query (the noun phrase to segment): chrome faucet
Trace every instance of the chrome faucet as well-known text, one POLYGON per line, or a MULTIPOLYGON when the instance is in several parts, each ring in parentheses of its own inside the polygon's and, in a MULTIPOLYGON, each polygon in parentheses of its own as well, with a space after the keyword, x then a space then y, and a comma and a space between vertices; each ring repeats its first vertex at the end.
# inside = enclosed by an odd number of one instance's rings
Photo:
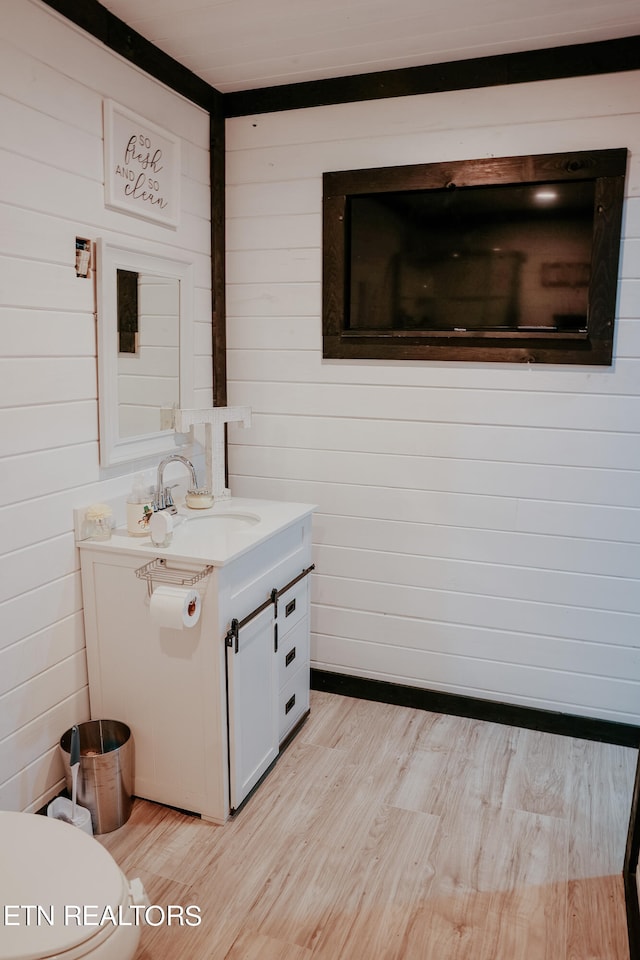
POLYGON ((178 454, 173 454, 166 457, 159 463, 157 471, 157 480, 153 504, 153 511, 159 511, 171 508, 175 511, 170 487, 165 487, 164 482, 164 469, 171 462, 177 461, 185 465, 190 472, 191 478, 191 487, 194 491, 198 489, 198 483, 195 469, 191 461, 184 457, 178 454))

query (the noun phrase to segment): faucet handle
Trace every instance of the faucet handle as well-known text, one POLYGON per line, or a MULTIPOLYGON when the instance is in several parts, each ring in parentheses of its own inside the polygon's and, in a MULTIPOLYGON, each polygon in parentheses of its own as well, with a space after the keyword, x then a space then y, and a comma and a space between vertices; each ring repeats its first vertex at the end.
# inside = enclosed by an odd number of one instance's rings
POLYGON ((164 503, 165 508, 174 506, 173 496, 171 492, 176 486, 179 486, 179 483, 175 483, 164 487, 163 493, 164 503))

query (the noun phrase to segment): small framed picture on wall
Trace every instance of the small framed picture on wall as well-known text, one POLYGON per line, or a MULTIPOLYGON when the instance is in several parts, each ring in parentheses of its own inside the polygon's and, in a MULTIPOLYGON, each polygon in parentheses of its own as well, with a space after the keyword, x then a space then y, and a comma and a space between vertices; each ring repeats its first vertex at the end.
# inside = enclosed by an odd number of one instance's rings
POLYGON ((179 221, 180 139, 111 100, 104 100, 103 106, 105 183, 105 205, 113 209, 175 228, 179 221))

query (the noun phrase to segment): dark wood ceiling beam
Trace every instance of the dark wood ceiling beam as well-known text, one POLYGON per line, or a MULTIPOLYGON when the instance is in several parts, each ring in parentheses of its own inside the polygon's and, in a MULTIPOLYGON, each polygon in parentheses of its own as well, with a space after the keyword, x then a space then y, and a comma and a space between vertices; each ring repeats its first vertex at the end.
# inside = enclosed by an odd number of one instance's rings
POLYGON ((233 92, 223 95, 225 116, 234 117, 351 102, 529 82, 640 69, 640 36, 448 62, 358 75, 233 92))

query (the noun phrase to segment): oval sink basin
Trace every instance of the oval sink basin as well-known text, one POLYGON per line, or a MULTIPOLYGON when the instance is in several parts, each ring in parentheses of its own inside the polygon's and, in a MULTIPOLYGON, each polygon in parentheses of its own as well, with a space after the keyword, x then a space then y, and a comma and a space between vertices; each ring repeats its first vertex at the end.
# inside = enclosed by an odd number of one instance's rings
POLYGON ((260 522, 260 518, 254 515, 238 513, 221 513, 189 517, 177 529, 178 533, 182 532, 194 536, 205 536, 203 537, 226 535, 244 531, 260 522))

